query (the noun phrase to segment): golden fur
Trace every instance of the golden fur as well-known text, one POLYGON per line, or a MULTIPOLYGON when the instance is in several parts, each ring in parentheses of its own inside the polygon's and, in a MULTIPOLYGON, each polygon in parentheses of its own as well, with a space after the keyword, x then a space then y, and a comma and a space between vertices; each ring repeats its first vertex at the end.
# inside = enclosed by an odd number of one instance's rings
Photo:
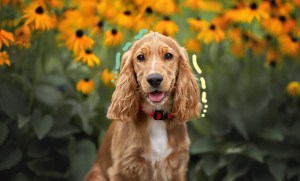
POLYGON ((176 180, 181 181, 186 180, 187 165, 189 157, 189 139, 185 122, 192 118, 200 115, 199 90, 188 60, 188 56, 184 48, 180 47, 174 40, 158 33, 151 32, 139 40, 134 43, 130 50, 123 55, 120 75, 116 83, 116 89, 112 96, 112 103, 108 110, 107 117, 113 121, 104 139, 98 152, 96 161, 91 169, 85 178, 86 181, 149 181, 154 180, 163 181, 176 180), (150 137, 148 129, 149 122, 152 118, 139 109, 141 105, 148 110, 162 109, 169 112, 174 116, 171 119, 165 120, 167 136, 167 145, 172 151, 167 157, 152 164, 148 158, 152 151, 150 137), (152 102, 148 99, 148 95, 155 90, 147 83, 146 76, 157 72, 163 76, 163 81, 159 87, 159 91, 166 92, 166 97, 160 103, 152 102), (169 60, 164 59, 165 53, 171 53, 174 57, 169 60), (138 61, 137 56, 141 54, 145 56, 145 61, 138 61))

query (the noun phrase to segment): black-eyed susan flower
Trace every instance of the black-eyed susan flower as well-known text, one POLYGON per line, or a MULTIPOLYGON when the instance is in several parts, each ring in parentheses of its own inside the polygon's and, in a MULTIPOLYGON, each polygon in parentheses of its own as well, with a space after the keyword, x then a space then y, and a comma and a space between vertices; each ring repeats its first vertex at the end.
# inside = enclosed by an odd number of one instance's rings
POLYGON ((14 42, 14 38, 13 34, 9 32, 4 30, 5 29, 0 29, 0 50, 1 50, 3 45, 7 46, 7 47, 12 43, 14 42))
POLYGON ((113 3, 118 3, 113 1, 107 0, 103 0, 101 1, 97 4, 97 11, 99 14, 100 15, 105 18, 105 19, 109 21, 113 19, 117 14, 117 12, 116 8, 111 8, 116 6, 114 6, 115 4, 113 3))
POLYGON ((204 20, 203 20, 199 17, 195 17, 197 18, 188 18, 187 21, 190 26, 190 29, 193 31, 199 31, 208 25, 208 22, 204 20))
POLYGON ((101 75, 102 80, 105 85, 110 87, 114 85, 112 82, 113 79, 114 81, 116 74, 112 72, 111 73, 108 69, 104 69, 101 75))
POLYGON ((123 40, 123 36, 122 32, 121 32, 116 29, 111 29, 113 30, 108 30, 105 32, 105 36, 104 43, 106 46, 116 46, 120 44, 123 40))
POLYGON ((85 78, 86 79, 81 79, 81 80, 77 82, 76 87, 77 91, 78 91, 86 95, 90 93, 94 88, 94 82, 92 80, 85 78))
POLYGON ((279 37, 280 47, 281 52, 288 55, 293 56, 294 56, 298 55, 300 51, 300 47, 299 40, 296 36, 288 35, 283 35, 279 37))
POLYGON ((200 41, 194 38, 192 38, 188 39, 185 43, 185 46, 188 51, 194 53, 199 53, 201 50, 201 45, 200 41))
POLYGON ((119 26, 122 26, 126 28, 131 28, 133 26, 134 22, 134 16, 130 10, 126 10, 122 12, 116 17, 116 21, 119 26))
POLYGON ((179 28, 175 22, 169 19, 171 18, 168 17, 164 17, 164 19, 158 22, 154 27, 154 31, 156 31, 167 36, 169 36, 173 37, 175 34, 175 33, 179 31, 179 28))
POLYGON ((2 51, 4 52, 0 52, 0 66, 2 66, 6 65, 11 66, 11 63, 9 59, 9 56, 6 51, 2 51))
POLYGON ((90 67, 94 67, 95 65, 99 65, 100 63, 100 59, 94 54, 93 54, 91 50, 83 50, 85 51, 81 51, 77 57, 76 57, 74 61, 77 62, 81 60, 82 62, 86 64, 90 67))
POLYGON ((185 6, 193 10, 196 10, 198 8, 198 4, 199 0, 185 0, 183 4, 185 6))
POLYGON ((293 96, 300 96, 300 83, 297 81, 293 81, 291 82, 287 85, 287 86, 286 90, 288 95, 293 96))
POLYGON ((34 29, 47 30, 52 29, 53 27, 53 22, 51 18, 48 14, 46 10, 46 7, 41 4, 42 3, 33 2, 32 3, 28 5, 28 7, 24 9, 23 16, 20 18, 25 20, 25 25, 28 25, 34 29))
POLYGON ((221 12, 223 8, 222 4, 220 2, 214 1, 205 1, 199 0, 201 1, 198 1, 197 5, 199 10, 204 11, 219 12, 221 12))
POLYGON ((69 50, 73 50, 73 51, 76 55, 81 51, 88 49, 91 49, 94 43, 94 40, 88 37, 84 34, 83 30, 79 29, 67 40, 66 44, 69 50))
POLYGON ((158 1, 154 1, 153 9, 157 12, 158 12, 165 15, 170 15, 174 13, 175 13, 176 9, 177 9, 176 4, 174 0, 160 0, 158 1))
POLYGON ((279 62, 280 58, 279 60, 280 55, 279 55, 278 51, 277 51, 273 49, 269 49, 266 54, 266 61, 267 65, 268 65, 273 68, 275 68, 279 62))
POLYGON ((255 2, 253 2, 248 5, 248 6, 244 8, 240 11, 240 15, 239 15, 242 19, 242 21, 249 23, 251 23, 254 19, 254 18, 259 22, 261 22, 261 20, 269 17, 269 15, 265 10, 265 9, 260 6, 255 2))
POLYGON ((296 27, 296 21, 291 18, 288 17, 284 15, 279 15, 281 16, 269 18, 263 21, 263 27, 268 30, 271 34, 276 35, 291 33, 296 27))
POLYGON ((23 47, 28 48, 30 45, 31 32, 29 27, 27 26, 22 26, 16 29, 14 34, 15 36, 15 44, 18 45, 22 46, 23 47))
POLYGON ((91 34, 92 35, 98 34, 102 33, 104 24, 104 21, 102 20, 100 20, 96 23, 98 24, 96 24, 92 27, 91 34))
POLYGON ((138 14, 135 18, 134 21, 135 23, 133 27, 136 32, 140 31, 142 29, 150 29, 150 27, 152 24, 154 20, 153 10, 151 6, 143 6, 143 7, 139 9, 139 13, 138 14))
POLYGON ((225 34, 223 30, 215 25, 216 24, 210 24, 210 25, 204 28, 197 36, 197 38, 204 41, 204 43, 219 42, 225 39, 225 34))

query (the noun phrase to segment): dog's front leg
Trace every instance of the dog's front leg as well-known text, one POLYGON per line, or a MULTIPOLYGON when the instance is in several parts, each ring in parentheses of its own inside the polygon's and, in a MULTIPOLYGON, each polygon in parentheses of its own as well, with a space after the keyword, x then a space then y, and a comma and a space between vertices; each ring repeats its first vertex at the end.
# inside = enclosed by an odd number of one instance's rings
POLYGON ((172 153, 166 158, 166 162, 168 166, 168 167, 171 171, 172 175, 170 180, 173 181, 186 181, 187 166, 189 158, 188 153, 188 151, 184 150, 181 151, 172 153))
POLYGON ((132 156, 124 158, 114 163, 112 167, 109 169, 109 173, 110 181, 129 181, 127 180, 134 181, 145 181, 149 180, 149 175, 151 167, 149 163, 143 157, 134 155, 136 156, 132 156))

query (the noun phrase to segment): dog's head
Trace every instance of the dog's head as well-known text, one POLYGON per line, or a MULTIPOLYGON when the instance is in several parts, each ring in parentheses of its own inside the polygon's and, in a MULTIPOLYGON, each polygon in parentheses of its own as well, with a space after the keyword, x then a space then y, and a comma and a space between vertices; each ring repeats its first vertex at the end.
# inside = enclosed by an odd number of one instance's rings
POLYGON ((140 105, 145 103, 153 107, 153 109, 162 109, 168 107, 175 119, 181 122, 185 122, 193 117, 200 115, 199 90, 194 76, 190 67, 187 53, 184 48, 180 47, 174 40, 158 33, 150 32, 141 39, 135 42, 131 48, 123 55, 120 75, 116 83, 116 89, 112 97, 112 103, 108 110, 107 117, 114 120, 126 121, 134 118, 138 113, 140 105))

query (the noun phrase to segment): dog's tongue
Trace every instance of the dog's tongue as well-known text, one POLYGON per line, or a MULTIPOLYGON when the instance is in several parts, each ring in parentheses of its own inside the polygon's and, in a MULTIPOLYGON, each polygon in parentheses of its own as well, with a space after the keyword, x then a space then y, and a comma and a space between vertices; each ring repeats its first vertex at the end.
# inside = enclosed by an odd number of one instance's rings
POLYGON ((160 92, 156 91, 154 92, 153 92, 149 94, 149 99, 154 102, 158 102, 162 100, 164 97, 165 93, 164 92, 160 92))

